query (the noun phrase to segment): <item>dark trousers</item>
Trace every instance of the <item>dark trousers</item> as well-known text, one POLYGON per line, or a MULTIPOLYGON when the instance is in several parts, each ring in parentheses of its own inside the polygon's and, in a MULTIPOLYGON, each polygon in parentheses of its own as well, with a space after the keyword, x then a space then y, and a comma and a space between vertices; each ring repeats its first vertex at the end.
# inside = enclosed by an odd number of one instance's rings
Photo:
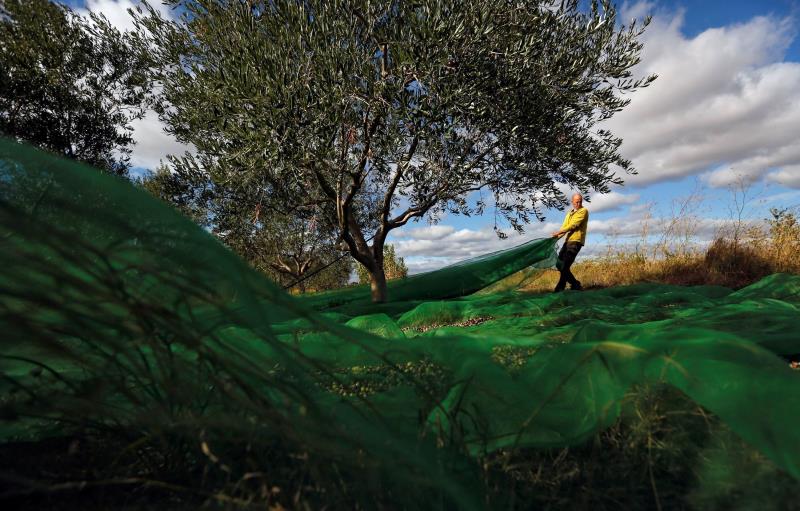
POLYGON ((568 282, 572 289, 581 289, 581 285, 571 272, 570 268, 583 245, 578 242, 565 242, 560 250, 558 258, 560 265, 560 278, 554 291, 563 291, 568 282))

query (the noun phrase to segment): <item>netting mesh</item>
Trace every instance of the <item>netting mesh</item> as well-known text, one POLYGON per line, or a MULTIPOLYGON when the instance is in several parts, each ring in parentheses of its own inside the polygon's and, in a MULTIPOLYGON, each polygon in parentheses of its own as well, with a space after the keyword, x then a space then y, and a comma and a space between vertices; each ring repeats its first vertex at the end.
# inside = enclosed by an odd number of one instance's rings
POLYGON ((276 445, 323 460, 327 471, 376 474, 361 484, 408 506, 429 504, 432 495, 463 508, 480 507, 482 486, 474 460, 499 449, 576 445, 618 420, 624 394, 633 386, 656 382, 671 385, 722 419, 730 429, 795 478, 800 478, 800 378, 779 356, 800 352, 797 327, 800 277, 778 274, 737 292, 725 288, 640 285, 581 293, 530 295, 507 290, 498 281, 522 270, 553 265, 554 240, 544 239, 391 284, 388 304, 372 305, 364 287, 294 299, 258 274, 201 229, 127 182, 12 142, 0 141, 0 322, 3 347, 0 357, 0 443, 39 438, 87 428, 136 435, 155 433, 209 439, 225 445, 276 445))

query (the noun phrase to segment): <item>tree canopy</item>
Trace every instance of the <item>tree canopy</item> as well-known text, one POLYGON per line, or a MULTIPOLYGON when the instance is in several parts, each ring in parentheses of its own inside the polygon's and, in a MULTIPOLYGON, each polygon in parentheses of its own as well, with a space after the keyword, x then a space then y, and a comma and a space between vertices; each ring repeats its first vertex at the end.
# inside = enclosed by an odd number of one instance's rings
POLYGON ((145 99, 149 91, 146 54, 136 52, 130 47, 131 35, 119 32, 102 16, 92 15, 89 19, 79 16, 63 5, 45 0, 3 0, 0 4, 0 133, 74 159, 83 161, 116 174, 126 174, 130 166, 129 157, 133 143, 131 121, 143 116, 145 99))
POLYGON ((505 225, 520 231, 547 207, 560 206, 564 200, 557 182, 584 191, 607 191, 609 184, 622 182, 618 174, 634 170, 618 150, 622 140, 597 125, 629 103, 623 95, 649 84, 655 77, 633 79, 631 69, 640 59, 642 25, 618 26, 615 7, 609 2, 594 1, 584 10, 577 1, 499 2, 492 0, 417 1, 331 0, 286 1, 170 0, 184 12, 180 21, 167 20, 152 8, 137 15, 142 45, 157 61, 153 76, 161 85, 160 114, 177 139, 195 145, 198 154, 172 159, 177 174, 200 173, 252 197, 267 197, 285 209, 315 208, 333 224, 350 253, 370 273, 374 301, 386 299, 383 249, 388 232, 418 218, 436 219, 445 213, 472 215, 492 209, 499 233, 505 225))

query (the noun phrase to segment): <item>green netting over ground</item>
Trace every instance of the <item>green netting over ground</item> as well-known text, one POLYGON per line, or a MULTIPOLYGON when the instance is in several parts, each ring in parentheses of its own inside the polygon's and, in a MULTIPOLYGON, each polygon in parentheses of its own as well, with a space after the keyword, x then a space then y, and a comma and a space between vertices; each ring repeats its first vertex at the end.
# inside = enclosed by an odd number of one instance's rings
MULTIPOLYGON (((555 240, 541 239, 527 242, 510 249, 494 252, 454 264, 441 269, 388 282, 388 302, 395 303, 407 301, 440 300, 472 294, 523 270, 547 268, 553 266, 556 261, 556 254, 554 250, 555 240)), ((369 286, 363 285, 347 289, 302 296, 301 301, 317 309, 347 311, 352 314, 374 310, 374 306, 370 302, 370 291, 369 286)))
POLYGON ((552 264, 554 240, 544 239, 391 285, 389 303, 376 306, 366 302, 366 290, 359 288, 295 299, 253 271, 207 233, 129 183, 11 142, 1 141, 0 156, 0 444, 93 430, 136 437, 150 435, 203 440, 186 444, 210 457, 216 446, 247 446, 246 453, 277 447, 325 461, 316 476, 350 474, 366 494, 349 497, 374 504, 380 494, 393 507, 483 507, 482 484, 474 461, 500 449, 578 445, 618 420, 624 395, 634 386, 655 383, 672 386, 721 419, 735 433, 796 479, 800 477, 800 378, 780 356, 799 353, 800 277, 778 274, 736 292, 724 288, 641 285, 579 293, 532 295, 495 288, 468 295, 522 269, 552 264))

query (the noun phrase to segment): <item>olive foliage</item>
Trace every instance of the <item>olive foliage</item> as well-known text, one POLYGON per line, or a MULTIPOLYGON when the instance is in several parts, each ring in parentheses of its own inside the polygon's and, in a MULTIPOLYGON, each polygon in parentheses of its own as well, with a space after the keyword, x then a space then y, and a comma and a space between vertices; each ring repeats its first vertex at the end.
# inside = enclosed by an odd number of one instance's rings
POLYGON ((1 0, 0 5, 0 133, 67 157, 85 162, 115 174, 126 175, 130 166, 129 157, 133 143, 131 121, 143 117, 150 86, 147 72, 150 62, 148 54, 134 51, 131 34, 122 33, 101 16, 81 17, 63 5, 46 0, 1 0))
POLYGON ((235 188, 214 184, 202 175, 173 172, 168 165, 163 165, 139 180, 140 185, 152 194, 169 203, 195 222, 202 226, 254 267, 285 288, 299 292, 328 290, 348 285, 352 271, 352 258, 338 246, 334 227, 310 210, 297 210, 286 212, 270 207, 270 203, 236 192, 235 188))
POLYGON ((195 145, 198 153, 173 159, 176 173, 200 172, 253 197, 264 196, 285 208, 315 208, 335 226, 339 240, 369 273, 374 301, 386 300, 383 246, 390 231, 418 219, 436 220, 446 213, 472 215, 492 211, 499 235, 506 226, 521 231, 547 208, 564 202, 558 183, 586 192, 606 190, 634 168, 619 152, 620 139, 597 124, 624 108, 630 99, 624 95, 649 84, 655 77, 634 78, 630 69, 639 62, 644 24, 618 25, 616 7, 608 1, 544 0, 523 2, 488 0, 247 0, 168 0, 184 15, 176 22, 147 7, 136 15, 142 45, 160 64, 154 68, 154 77, 161 85, 161 117, 178 140, 195 145))

